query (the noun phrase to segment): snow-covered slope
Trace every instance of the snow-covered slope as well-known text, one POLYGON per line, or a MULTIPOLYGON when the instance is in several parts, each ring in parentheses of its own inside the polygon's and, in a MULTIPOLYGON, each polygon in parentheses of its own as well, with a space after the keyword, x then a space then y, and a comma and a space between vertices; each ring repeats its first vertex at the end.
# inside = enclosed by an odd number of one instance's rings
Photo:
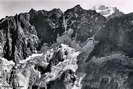
MULTIPOLYGON (((34 86, 34 84, 39 87, 46 87, 48 86, 43 86, 48 84, 48 83, 57 79, 60 78, 65 71, 70 70, 74 72, 78 69, 77 60, 77 56, 81 53, 72 48, 67 45, 63 44, 61 44, 58 48, 57 46, 54 50, 53 48, 48 50, 46 53, 38 54, 33 54, 24 60, 22 60, 17 64, 16 64, 13 62, 11 62, 2 58, 2 62, 6 67, 2 68, 2 69, 6 69, 8 73, 5 73, 5 75, 9 73, 10 75, 9 79, 10 78, 12 77, 12 80, 10 81, 6 81, 8 82, 10 86, 17 87, 14 85, 18 84, 16 85, 22 86, 21 89, 28 89, 30 87, 34 86), (12 63, 12 67, 7 68, 5 68, 12 63), (12 72, 16 77, 13 78, 12 76, 12 72), (44 72, 45 70, 49 69, 51 71, 48 71, 44 72), (40 68, 43 68, 43 70, 38 69, 40 68), (58 60, 61 58, 63 60, 58 60), (43 72, 43 75, 42 73, 43 72)), ((66 83, 65 87, 67 88, 69 84, 67 85, 66 83)))
POLYGON ((119 16, 123 14, 123 13, 119 11, 116 7, 111 7, 103 5, 98 5, 100 6, 96 6, 92 9, 96 10, 96 12, 101 14, 102 15, 107 18, 113 15, 114 16, 119 16))

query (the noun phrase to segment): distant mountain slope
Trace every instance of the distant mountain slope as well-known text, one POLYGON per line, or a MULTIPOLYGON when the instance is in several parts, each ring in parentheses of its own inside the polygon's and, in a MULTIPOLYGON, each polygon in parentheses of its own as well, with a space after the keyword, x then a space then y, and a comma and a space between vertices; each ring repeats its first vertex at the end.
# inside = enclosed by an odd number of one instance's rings
POLYGON ((99 5, 101 6, 96 6, 92 9, 96 10, 97 13, 99 13, 105 17, 109 19, 115 17, 117 17, 118 15, 118 17, 124 14, 125 13, 123 13, 120 11, 118 11, 120 10, 115 7, 110 7, 103 5, 99 5))

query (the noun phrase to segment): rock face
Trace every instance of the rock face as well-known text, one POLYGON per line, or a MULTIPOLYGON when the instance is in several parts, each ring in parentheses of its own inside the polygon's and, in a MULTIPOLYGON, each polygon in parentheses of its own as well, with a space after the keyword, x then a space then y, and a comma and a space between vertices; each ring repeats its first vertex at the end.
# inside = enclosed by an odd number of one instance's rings
MULTIPOLYGON (((107 54, 109 52, 116 51, 120 51, 126 53, 124 54, 130 57, 132 57, 132 53, 133 49, 132 44, 133 44, 132 39, 132 35, 131 35, 133 32, 133 26, 132 28, 133 23, 132 25, 133 16, 132 16, 133 14, 128 14, 120 17, 118 17, 111 19, 108 21, 107 22, 105 26, 106 27, 102 29, 104 30, 99 31, 99 33, 95 36, 96 40, 100 40, 101 46, 104 44, 105 46, 101 49, 106 50, 106 52, 104 51, 98 53, 103 53, 101 55, 107 54)), ((100 48, 99 50, 101 50, 100 48)), ((98 52, 98 50, 96 51, 98 52)))
POLYGON ((79 41, 83 42, 87 40, 87 38, 91 37, 99 30, 100 30, 106 21, 105 17, 104 17, 95 11, 93 10, 86 10, 80 7, 80 5, 76 5, 78 6, 73 7, 75 8, 69 9, 64 13, 64 16, 65 22, 64 22, 66 26, 65 25, 66 30, 68 29, 72 29, 74 31, 72 35, 72 37, 73 37, 78 41, 79 41))
MULTIPOLYGON (((132 16, 133 14, 128 14, 123 16, 117 17, 115 17, 107 21, 104 28, 97 33, 94 38, 96 40, 94 41, 99 41, 95 46, 93 50, 92 50, 87 58, 84 63, 81 61, 80 65, 82 70, 86 75, 83 80, 82 82, 83 86, 82 89, 131 89, 133 88, 131 85, 132 83, 130 79, 128 78, 132 78, 133 74, 132 76, 132 46, 131 46, 133 42, 132 41, 132 20, 133 20, 132 16), (86 64, 86 68, 85 66, 86 64)), ((82 58, 83 60, 82 55, 79 57, 80 59, 82 58)), ((86 56, 83 55, 85 58, 86 56)))
POLYGON ((131 83, 132 85, 132 83, 129 78, 133 75, 129 74, 131 73, 132 69, 130 65, 131 61, 130 60, 129 61, 127 57, 123 55, 118 53, 119 54, 115 53, 117 54, 111 54, 113 55, 98 58, 94 57, 87 63, 87 66, 85 72, 86 70, 86 75, 83 80, 83 82, 82 80, 83 85, 82 89, 132 89, 131 83))
POLYGON ((65 30, 67 31, 72 28, 73 32, 70 38, 73 38, 77 40, 78 41, 84 42, 87 38, 92 36, 95 32, 101 29, 106 20, 104 17, 92 10, 85 10, 83 9, 78 5, 71 9, 70 9, 63 13, 60 9, 54 9, 50 11, 40 10, 41 11, 36 11, 33 9, 30 10, 29 13, 24 13, 17 15, 13 17, 8 17, 4 19, 2 19, 0 23, 1 35, 1 39, 2 51, 3 49, 2 55, 6 58, 10 60, 18 60, 25 59, 29 54, 33 53, 37 50, 41 50, 40 49, 44 43, 48 43, 50 45, 55 42, 56 42, 57 37, 63 34, 65 30))
POLYGON ((0 26, 0 31, 1 35, 0 37, 1 41, 1 45, 2 51, 1 55, 9 60, 12 60, 16 62, 20 60, 24 59, 29 55, 32 53, 33 53, 37 50, 36 49, 38 42, 39 39, 38 39, 36 31, 34 27, 35 26, 32 26, 29 22, 29 15, 27 14, 19 14, 21 15, 17 15, 13 17, 8 17, 2 20, 1 19, 0 26))
POLYGON ((45 42, 51 44, 56 41, 57 35, 61 35, 64 31, 63 24, 62 25, 63 21, 63 18, 62 20, 63 16, 63 12, 59 9, 54 9, 50 11, 43 11, 45 10, 36 11, 32 9, 31 9, 29 13, 30 15, 30 23, 35 26, 36 30, 38 34, 37 34, 40 40, 40 46, 45 42))
MULTIPOLYGON (((69 89, 73 87, 76 80, 76 76, 75 73, 78 67, 77 62, 77 56, 79 55, 79 51, 77 51, 74 49, 66 45, 62 44, 58 47, 55 48, 57 49, 53 49, 53 48, 49 50, 44 54, 34 54, 26 59, 27 60, 21 60, 19 63, 15 64, 14 62, 6 60, 7 59, 0 59, 0 60, 5 67, 4 67, 2 72, 6 77, 8 80, 2 80, 6 83, 11 85, 13 89, 18 89, 18 85, 20 88, 20 85, 22 89, 69 89), (11 64, 13 65, 9 67, 9 69, 6 67, 10 65, 11 64), (59 60, 58 58, 61 58, 65 60, 59 60), (59 54, 57 58, 56 59, 56 55, 59 54), (55 58, 55 60, 52 59, 55 58), (7 70, 6 72, 4 71, 7 70), (50 71, 45 71, 48 70, 50 71), (67 51, 67 55, 66 53, 67 51), (9 74, 11 75, 8 75, 9 74), (9 76, 6 76, 7 75, 9 76)), ((3 87, 2 89, 4 89, 3 87)))
POLYGON ((3 73, 8 78, 4 81, 5 86, 12 86, 11 89, 18 89, 17 85, 22 86, 22 89, 133 89, 132 83, 133 73, 133 66, 132 62, 133 54, 133 35, 133 13, 128 14, 124 14, 115 8, 111 8, 103 6, 99 8, 102 11, 108 11, 113 10, 113 12, 103 13, 93 10, 87 10, 83 9, 80 5, 74 7, 63 12, 59 9, 54 9, 50 11, 41 10, 37 11, 32 9, 27 13, 22 13, 18 15, 7 17, 0 20, 0 57, 1 55, 0 62, 1 66, 4 65, 6 66, 1 68, 5 71, 3 73), (12 64, 8 70, 7 66, 12 64), (106 18, 105 14, 108 15, 106 18))

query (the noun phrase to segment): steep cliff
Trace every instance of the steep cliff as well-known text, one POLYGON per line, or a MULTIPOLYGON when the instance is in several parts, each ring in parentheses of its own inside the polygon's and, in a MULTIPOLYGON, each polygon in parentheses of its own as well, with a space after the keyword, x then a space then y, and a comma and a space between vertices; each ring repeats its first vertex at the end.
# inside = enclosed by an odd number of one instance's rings
POLYGON ((64 19, 65 28, 66 30, 71 29, 73 30, 72 38, 73 37, 78 41, 79 41, 83 42, 87 40, 87 38, 91 37, 99 30, 104 26, 104 24, 106 21, 105 17, 101 15, 94 10, 87 10, 83 9, 80 5, 78 5, 73 8, 67 10, 64 14, 64 17, 65 21, 64 19))
POLYGON ((64 31, 64 27, 62 23, 63 23, 63 12, 59 9, 54 9, 50 11, 40 10, 41 11, 36 11, 32 9, 29 11, 30 17, 30 23, 34 26, 35 26, 37 33, 38 36, 40 40, 40 45, 38 46, 42 46, 42 45, 44 42, 47 43, 51 44, 55 42, 57 37, 57 35, 61 35, 64 31))
MULTIPOLYGON (((87 10, 83 9, 80 5, 74 7, 63 12, 59 9, 54 9, 50 11, 42 10, 37 11, 33 9, 26 13, 21 13, 18 15, 7 17, 0 20, 0 57, 1 55, 0 62, 1 66, 6 65, 6 67, 1 67, 4 71, 3 74, 5 74, 7 78, 5 81, 5 86, 12 86, 11 89, 17 89, 19 84, 23 89, 131 89, 133 88, 132 84, 133 84, 132 80, 133 76, 132 72, 133 70, 132 60, 133 54, 133 36, 132 38, 133 30, 133 13, 127 14, 122 14, 119 10, 115 8, 115 12, 110 14, 110 12, 108 17, 106 17, 101 13, 94 10, 87 10), (7 66, 12 64, 8 70, 7 66)), ((101 8, 106 11, 110 10, 110 8, 101 8)))
POLYGON ((39 40, 37 36, 37 34, 34 26, 32 26, 29 22, 29 15, 27 14, 20 14, 18 15, 9 17, 5 17, 7 18, 1 20, 0 25, 0 31, 1 37, 0 35, 1 49, 1 55, 9 60, 13 60, 14 62, 18 62, 20 60, 25 59, 28 55, 32 55, 31 54, 36 52, 36 48, 39 40))

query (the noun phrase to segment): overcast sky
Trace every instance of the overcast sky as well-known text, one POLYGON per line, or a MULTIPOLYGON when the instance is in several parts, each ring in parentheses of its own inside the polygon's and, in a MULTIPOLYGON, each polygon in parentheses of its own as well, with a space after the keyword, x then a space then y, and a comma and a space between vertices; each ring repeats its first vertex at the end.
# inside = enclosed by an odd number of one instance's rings
POLYGON ((29 11, 32 7, 33 8, 37 10, 41 9, 50 10, 54 8, 59 8, 63 10, 64 11, 69 8, 71 8, 78 4, 80 4, 82 8, 89 9, 93 7, 93 6, 100 5, 104 5, 116 7, 122 11, 126 13, 128 13, 133 12, 133 0, 0 0, 0 18, 2 18, 6 16, 15 15, 17 13, 29 11))

